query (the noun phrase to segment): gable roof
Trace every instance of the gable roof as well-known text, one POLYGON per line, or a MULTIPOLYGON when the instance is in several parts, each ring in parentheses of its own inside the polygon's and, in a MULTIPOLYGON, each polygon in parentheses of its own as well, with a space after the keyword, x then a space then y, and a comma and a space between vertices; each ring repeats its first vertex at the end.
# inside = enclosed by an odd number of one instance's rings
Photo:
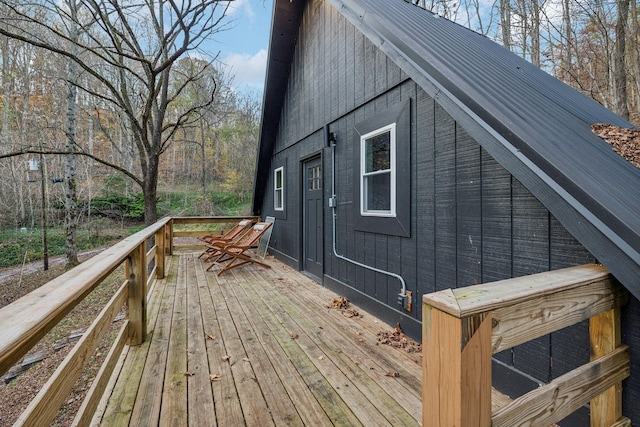
MULTIPOLYGON (((628 128, 632 125, 592 100, 485 37, 403 0, 326 0, 331 4, 432 97, 481 144, 483 148, 532 192, 572 234, 636 296, 640 298, 640 171, 616 154, 608 144, 591 132, 591 124, 602 122, 628 128)), ((275 0, 270 49, 264 99, 258 163, 254 188, 254 213, 258 213, 264 196, 273 145, 276 136, 301 15, 306 1, 275 0)))

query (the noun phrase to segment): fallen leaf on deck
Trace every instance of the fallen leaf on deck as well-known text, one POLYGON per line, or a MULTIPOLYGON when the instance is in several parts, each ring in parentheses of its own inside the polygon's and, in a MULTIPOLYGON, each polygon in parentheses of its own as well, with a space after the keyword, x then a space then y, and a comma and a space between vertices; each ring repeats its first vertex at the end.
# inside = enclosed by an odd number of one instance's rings
POLYGON ((212 382, 221 380, 221 375, 219 374, 213 374, 211 375, 210 376, 210 381, 212 382))
POLYGON ((294 333, 295 334, 291 334, 291 338, 294 339, 298 339, 299 337, 299 335, 294 333))
POLYGON ((215 336, 210 334, 206 334, 206 338, 210 340, 215 340, 216 338, 215 336))
POLYGON ((226 355, 222 357, 223 362, 224 361, 228 361, 230 360, 230 356, 228 355, 226 355))
POLYGON ((342 314, 346 317, 350 318, 354 317, 358 317, 360 315, 359 312, 354 309, 347 309, 342 311, 342 314))
POLYGON ((397 348, 402 349, 408 353, 421 353, 421 344, 413 341, 407 338, 402 331, 400 326, 401 325, 397 324, 393 331, 381 331, 377 334, 378 338, 378 343, 388 345, 397 348))
POLYGON ((324 356, 319 356, 318 360, 319 359, 320 360, 324 360, 324 356))
POLYGON ((349 306, 349 300, 345 297, 341 296, 336 299, 334 299, 332 303, 328 308, 347 309, 349 306))
POLYGON ((360 315, 357 310, 350 308, 350 301, 345 297, 341 296, 336 299, 334 299, 331 305, 327 306, 327 308, 340 310, 344 316, 349 318, 361 316, 360 315))
POLYGON ((243 361, 248 362, 250 361, 249 358, 245 357, 244 359, 243 357, 243 361))
POLYGON ((191 371, 187 371, 186 373, 185 371, 185 376, 186 376, 190 377, 195 375, 195 373, 191 371))
POLYGON ((386 372, 385 376, 394 377, 398 377, 401 375, 397 372, 389 371, 387 372, 386 372))

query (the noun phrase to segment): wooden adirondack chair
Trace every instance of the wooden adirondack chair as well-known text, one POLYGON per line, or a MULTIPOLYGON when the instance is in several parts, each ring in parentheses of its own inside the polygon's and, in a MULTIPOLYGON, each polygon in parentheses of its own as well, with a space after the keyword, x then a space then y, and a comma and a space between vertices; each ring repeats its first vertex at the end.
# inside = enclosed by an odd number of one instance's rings
POLYGON ((231 243, 239 239, 246 230, 250 227, 253 222, 250 220, 241 220, 233 227, 221 236, 216 236, 212 235, 198 238, 206 243, 207 243, 207 248, 197 257, 200 258, 206 255, 205 262, 216 255, 217 247, 214 245, 219 242, 226 244, 231 243))
POLYGON ((225 245, 217 245, 217 249, 219 254, 213 262, 207 269, 207 271, 211 270, 214 265, 219 265, 223 268, 216 274, 220 275, 226 271, 250 263, 254 263, 262 266, 266 268, 271 268, 271 266, 256 259, 249 254, 248 250, 257 245, 264 234, 272 225, 272 223, 260 222, 255 225, 236 242, 225 245))

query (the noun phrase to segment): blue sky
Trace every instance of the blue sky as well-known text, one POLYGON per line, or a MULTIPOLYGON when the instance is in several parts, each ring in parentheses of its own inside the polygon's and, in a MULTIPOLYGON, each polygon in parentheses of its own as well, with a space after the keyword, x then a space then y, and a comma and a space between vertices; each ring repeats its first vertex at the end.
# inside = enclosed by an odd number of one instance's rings
POLYGON ((228 69, 229 74, 234 76, 234 86, 240 91, 262 91, 264 80, 268 52, 271 18, 273 4, 272 0, 232 0, 227 17, 229 29, 216 34, 210 48, 214 53, 220 51, 219 59, 228 69))

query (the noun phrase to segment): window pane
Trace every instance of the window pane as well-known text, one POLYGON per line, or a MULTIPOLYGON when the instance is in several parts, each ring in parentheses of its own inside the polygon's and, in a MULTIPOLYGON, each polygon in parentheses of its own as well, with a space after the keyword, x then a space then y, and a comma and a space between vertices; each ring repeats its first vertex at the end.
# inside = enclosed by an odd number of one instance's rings
POLYGON ((365 211, 391 211, 391 206, 390 194, 391 188, 391 173, 384 173, 375 175, 364 177, 365 181, 365 211))
POLYGON ((284 176, 283 178, 284 173, 283 166, 274 171, 274 209, 282 211, 284 208, 284 191, 283 187, 284 181, 284 176))
POLYGON ((317 190, 322 188, 322 180, 320 171, 321 171, 320 166, 315 166, 308 169, 308 190, 317 190))
POLYGON ((275 174, 275 187, 277 188, 281 188, 282 186, 282 172, 281 170, 277 170, 275 174))
POLYGON ((365 173, 368 173, 383 170, 389 170, 391 167, 390 163, 391 159, 391 132, 388 131, 367 139, 365 142, 365 173))

